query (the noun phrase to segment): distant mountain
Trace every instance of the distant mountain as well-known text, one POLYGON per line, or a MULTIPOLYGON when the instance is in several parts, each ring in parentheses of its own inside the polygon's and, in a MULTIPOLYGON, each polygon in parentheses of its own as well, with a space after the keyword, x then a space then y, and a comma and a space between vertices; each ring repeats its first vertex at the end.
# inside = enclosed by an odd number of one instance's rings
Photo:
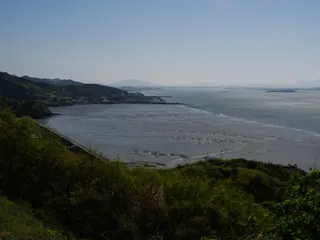
MULTIPOLYGON (((77 97, 82 96, 91 98, 92 97, 117 96, 121 97, 127 94, 127 92, 121 89, 116 88, 97 84, 85 84, 77 82, 71 80, 75 84, 68 85, 64 85, 58 84, 48 83, 49 79, 44 80, 39 78, 32 78, 33 80, 29 77, 19 77, 9 74, 5 72, 0 72, 0 96, 8 98, 19 99, 25 100, 26 99, 35 99, 38 95, 44 96, 48 93, 53 93, 59 97, 77 97)), ((60 82, 59 80, 56 82, 60 82)), ((53 79, 50 80, 54 81, 53 79)))
POLYGON ((135 79, 129 79, 127 80, 123 80, 118 82, 112 85, 116 86, 127 87, 127 86, 136 87, 149 87, 153 85, 147 82, 135 79))
POLYGON ((79 85, 83 83, 79 82, 69 79, 61 79, 57 78, 53 79, 44 78, 40 78, 25 76, 20 77, 23 79, 24 79, 38 83, 44 83, 56 85, 60 86, 75 85, 79 85))
POLYGON ((55 90, 56 87, 54 85, 42 82, 38 82, 38 83, 12 75, 9 74, 5 72, 0 72, 0 96, 17 99, 28 99, 33 98, 34 94, 48 92, 55 90))

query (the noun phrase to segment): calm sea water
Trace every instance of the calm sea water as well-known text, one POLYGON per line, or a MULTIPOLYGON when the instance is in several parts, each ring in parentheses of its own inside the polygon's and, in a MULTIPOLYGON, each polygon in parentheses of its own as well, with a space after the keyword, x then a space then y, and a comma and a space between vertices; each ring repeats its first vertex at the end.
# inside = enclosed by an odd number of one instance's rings
POLYGON ((316 134, 320 134, 320 92, 279 93, 268 93, 258 90, 242 90, 223 92, 218 89, 201 89, 185 89, 183 91, 172 90, 167 92, 173 96, 174 101, 186 103, 188 106, 217 114, 221 114, 241 120, 246 121, 254 121, 263 124, 269 124, 273 125, 299 129, 312 132, 316 134))
POLYGON ((223 92, 219 89, 189 88, 191 89, 169 89, 146 92, 151 95, 172 95, 170 101, 183 103, 183 105, 88 105, 53 108, 53 111, 62 114, 42 122, 47 125, 54 128, 69 137, 82 144, 93 148, 109 157, 119 156, 123 161, 139 161, 160 162, 172 166, 181 163, 197 161, 208 154, 229 158, 238 157, 285 164, 297 164, 301 167, 306 169, 314 165, 316 159, 320 152, 320 92, 290 93, 266 93, 262 91, 244 90, 229 90, 229 92, 223 92))

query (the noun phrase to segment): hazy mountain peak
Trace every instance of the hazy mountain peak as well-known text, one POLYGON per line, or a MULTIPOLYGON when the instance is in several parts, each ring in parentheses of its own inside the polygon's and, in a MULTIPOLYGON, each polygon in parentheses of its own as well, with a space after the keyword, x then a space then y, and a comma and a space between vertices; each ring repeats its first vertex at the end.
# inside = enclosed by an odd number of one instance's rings
POLYGON ((126 79, 128 80, 123 80, 116 83, 113 85, 122 86, 131 86, 138 87, 136 86, 143 87, 149 86, 153 85, 147 82, 136 79, 126 79))
POLYGON ((39 82, 51 84, 58 85, 78 85, 83 83, 79 82, 69 79, 64 79, 56 78, 52 79, 46 78, 42 78, 32 77, 25 75, 26 76, 22 76, 21 78, 29 80, 35 82, 39 82))

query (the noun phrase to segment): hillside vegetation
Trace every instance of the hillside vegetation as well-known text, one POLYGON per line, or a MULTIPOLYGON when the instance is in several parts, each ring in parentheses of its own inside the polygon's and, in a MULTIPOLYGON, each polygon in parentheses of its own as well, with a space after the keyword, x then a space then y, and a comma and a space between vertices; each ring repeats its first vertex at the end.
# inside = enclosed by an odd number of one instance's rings
POLYGON ((95 84, 84 84, 77 82, 72 82, 72 84, 68 85, 69 80, 60 80, 64 83, 54 84, 49 84, 49 79, 42 79, 25 77, 21 78, 4 72, 0 72, 0 108, 9 107, 19 117, 28 115, 34 118, 45 118, 54 115, 47 106, 52 106, 69 105, 71 104, 66 104, 63 98, 79 98, 96 99, 98 103, 100 98, 106 96, 113 99, 120 99, 127 94, 127 92, 116 88, 95 84))
POLYGON ((9 98, 13 98, 17 100, 26 100, 35 99, 35 94, 49 92, 55 90, 55 87, 49 84, 43 83, 35 83, 31 81, 23 79, 19 78, 21 77, 14 76, 4 72, 0 72, 0 96, 9 98))
POLYGON ((81 96, 88 97, 118 96, 122 94, 127 94, 127 92, 117 88, 96 84, 84 84, 80 83, 67 85, 56 85, 45 82, 38 81, 34 81, 34 78, 23 78, 15 76, 9 74, 4 72, 0 72, 0 96, 11 98, 18 100, 38 99, 47 94, 53 94, 59 97, 77 97, 81 96))
POLYGON ((44 226, 42 222, 35 218, 33 213, 30 208, 15 203, 11 201, 4 197, 0 197, 0 239, 11 240, 23 239, 26 240, 45 240, 43 239, 52 240, 64 240, 67 238, 57 231, 44 226))
MULTIPOLYGON (((179 239, 184 240, 199 239, 305 239, 320 239, 320 171, 305 172, 294 166, 284 166, 241 159, 211 161, 182 166, 172 169, 129 168, 117 161, 94 160, 66 151, 64 146, 55 138, 46 134, 28 118, 16 118, 9 110, 0 110, 0 190, 2 195, 14 202, 24 202, 31 210, 34 223, 27 227, 36 234, 43 233, 46 240, 47 229, 58 229, 68 239, 71 234, 80 239, 130 239, 134 240, 155 239, 179 239)), ((12 239, 27 239, 8 225, 2 225, 1 232, 11 232, 12 239)), ((20 223, 12 219, 10 214, 4 214, 1 220, 20 227, 20 223)), ((13 210, 15 215, 20 211, 13 210)))
POLYGON ((62 86, 69 85, 78 85, 83 83, 75 81, 74 81, 70 79, 61 79, 57 78, 53 79, 45 78, 41 78, 26 76, 22 76, 21 78, 35 82, 46 83, 54 85, 58 85, 62 86))
POLYGON ((35 119, 43 118, 52 116, 54 115, 48 107, 43 103, 39 101, 31 100, 21 100, 19 101, 14 99, 8 98, 0 97, 0 109, 3 108, 10 108, 14 113, 17 117, 28 116, 29 116, 35 119))

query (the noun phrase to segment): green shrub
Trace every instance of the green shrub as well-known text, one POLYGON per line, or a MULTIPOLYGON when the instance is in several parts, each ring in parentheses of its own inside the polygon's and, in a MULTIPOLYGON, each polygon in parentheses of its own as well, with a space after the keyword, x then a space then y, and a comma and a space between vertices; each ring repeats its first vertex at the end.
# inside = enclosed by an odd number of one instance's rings
POLYGON ((46 227, 39 221, 34 218, 32 212, 26 208, 14 203, 10 201, 4 197, 0 197, 0 240, 21 240, 46 239, 57 240, 68 239, 62 236, 61 234, 54 230, 50 229, 46 227))

